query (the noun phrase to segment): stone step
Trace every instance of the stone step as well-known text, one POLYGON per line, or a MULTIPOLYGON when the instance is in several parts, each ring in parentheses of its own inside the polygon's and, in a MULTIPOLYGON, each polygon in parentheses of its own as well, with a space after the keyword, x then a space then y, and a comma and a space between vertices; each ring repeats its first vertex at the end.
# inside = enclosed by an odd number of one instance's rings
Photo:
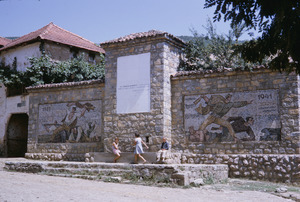
MULTIPOLYGON (((116 156, 112 153, 104 152, 91 152, 86 154, 86 162, 100 162, 113 163, 116 156), (90 159, 92 158, 93 160, 90 159)), ((120 154, 122 156, 116 161, 119 163, 134 163, 134 154, 131 152, 124 152, 120 154)), ((156 163, 156 152, 146 152, 142 154, 142 155, 148 163, 156 163)), ((140 159, 138 159, 138 163, 142 163, 144 162, 140 159)))
POLYGON ((130 180, 125 180, 120 176, 96 176, 84 175, 80 175, 64 174, 54 174, 52 173, 47 175, 51 176, 64 177, 77 178, 91 180, 97 180, 107 182, 119 182, 130 183, 130 180))
MULTIPOLYGON (((72 154, 70 153, 27 153, 25 154, 25 158, 31 160, 54 161, 68 161, 73 162, 71 161, 81 162, 85 161, 86 162, 100 162, 113 163, 115 156, 113 153, 109 152, 91 152, 89 153, 72 154)), ((180 153, 176 153, 169 151, 166 155, 166 161, 162 163, 177 164, 181 163, 181 155, 180 153)), ((121 158, 116 162, 120 163, 134 163, 134 154, 131 152, 123 152, 121 154, 121 158)), ((141 155, 146 159, 148 163, 156 163, 156 152, 145 152, 145 153, 141 155)), ((138 159, 138 163, 143 163, 142 159, 138 159)))
POLYGON ((24 162, 19 161, 15 162, 11 161, 5 162, 5 169, 12 171, 25 172, 30 172, 51 175, 69 177, 75 177, 87 179, 97 179, 112 182, 122 181, 123 182, 128 181, 134 183, 144 181, 148 183, 170 183, 185 186, 201 181, 205 183, 216 183, 225 182, 228 178, 228 166, 219 164, 212 165, 188 164, 136 164, 114 163, 101 163, 97 162, 93 163, 75 162, 53 162, 41 161, 27 160, 24 162))
POLYGON ((55 173, 49 173, 46 175, 51 176, 63 177, 78 178, 92 180, 99 180, 99 177, 98 176, 82 175, 67 174, 55 173))
POLYGON ((48 168, 44 168, 44 173, 57 174, 63 174, 80 175, 99 176, 118 176, 133 172, 131 170, 117 169, 91 169, 73 168, 56 168, 46 167, 48 168))
POLYGON ((94 163, 76 162, 48 162, 47 165, 48 167, 57 168, 73 168, 88 169, 86 168, 95 169, 131 169, 131 164, 117 163, 94 163))

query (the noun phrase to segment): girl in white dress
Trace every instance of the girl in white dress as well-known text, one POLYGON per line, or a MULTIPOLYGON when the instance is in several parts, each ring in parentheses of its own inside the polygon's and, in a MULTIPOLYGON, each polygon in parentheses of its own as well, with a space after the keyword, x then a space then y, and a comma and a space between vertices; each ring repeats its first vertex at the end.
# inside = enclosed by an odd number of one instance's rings
POLYGON ((147 149, 149 148, 143 140, 141 139, 139 134, 135 133, 135 138, 134 143, 135 147, 134 151, 135 157, 135 162, 137 165, 138 161, 138 157, 142 159, 143 161, 143 163, 146 163, 147 162, 141 154, 145 153, 143 151, 142 143, 143 144, 144 144, 147 149))

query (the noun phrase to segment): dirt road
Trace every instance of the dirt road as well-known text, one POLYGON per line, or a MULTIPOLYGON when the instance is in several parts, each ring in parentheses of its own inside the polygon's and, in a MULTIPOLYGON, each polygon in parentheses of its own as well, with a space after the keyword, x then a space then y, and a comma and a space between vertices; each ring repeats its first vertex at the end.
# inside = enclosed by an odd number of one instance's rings
POLYGON ((48 176, 42 175, 22 173, 4 171, 2 168, 4 163, 0 164, 0 202, 48 202, 53 201, 57 202, 76 201, 86 201, 90 202, 97 201, 117 201, 121 202, 125 201, 170 201, 174 202, 179 201, 226 201, 236 202, 247 201, 270 201, 274 202, 285 201, 293 201, 293 200, 280 197, 269 193, 257 191, 233 190, 228 189, 223 186, 217 189, 215 186, 205 186, 198 188, 187 188, 189 189, 179 188, 153 187, 147 186, 127 184, 109 183, 79 179, 48 176))

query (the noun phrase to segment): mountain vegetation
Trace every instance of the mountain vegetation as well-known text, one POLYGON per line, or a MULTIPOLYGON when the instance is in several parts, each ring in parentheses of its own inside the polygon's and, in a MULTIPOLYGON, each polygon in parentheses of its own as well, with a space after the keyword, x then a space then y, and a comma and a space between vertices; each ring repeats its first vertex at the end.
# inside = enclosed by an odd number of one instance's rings
POLYGON ((251 40, 238 46, 237 48, 243 59, 250 62, 262 62, 265 58, 269 58, 268 65, 271 68, 281 71, 296 71, 299 75, 300 71, 300 56, 299 51, 300 43, 300 39, 299 35, 300 31, 300 4, 299 0, 290 0, 286 1, 282 0, 249 0, 245 1, 235 0, 206 0, 204 7, 206 8, 215 7, 214 17, 214 21, 220 21, 222 18, 225 21, 229 21, 234 25, 244 24, 246 29, 257 29, 262 35, 256 39, 251 40))
POLYGON ((238 69, 250 69, 255 66, 267 63, 265 60, 255 63, 249 62, 245 60, 241 57, 241 53, 236 48, 241 44, 246 43, 239 40, 244 31, 245 26, 243 24, 237 25, 232 27, 228 34, 218 34, 215 27, 209 18, 205 27, 207 34, 200 35, 195 29, 190 29, 194 37, 182 37, 180 38, 186 41, 186 47, 183 49, 184 57, 182 57, 178 70, 181 71, 208 70, 221 71, 225 69, 229 70, 238 69))

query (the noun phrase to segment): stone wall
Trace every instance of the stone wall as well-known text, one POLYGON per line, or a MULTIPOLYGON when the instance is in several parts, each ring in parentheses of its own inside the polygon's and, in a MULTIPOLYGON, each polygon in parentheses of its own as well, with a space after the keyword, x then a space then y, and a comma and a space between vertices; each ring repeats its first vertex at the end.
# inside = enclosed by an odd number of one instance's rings
MULTIPOLYGON (((36 87, 31 87, 27 89, 30 94, 28 141, 28 153, 43 153, 46 159, 54 153, 61 153, 69 160, 84 160, 84 154, 88 152, 98 152, 103 151, 103 141, 102 137, 103 131, 102 114, 103 112, 102 101, 104 94, 104 85, 102 81, 82 81, 84 82, 60 84, 44 85, 36 87)), ((36 158, 33 156, 27 155, 27 157, 36 158)))
POLYGON ((253 154, 234 154, 230 155, 218 154, 195 154, 187 153, 182 155, 182 163, 193 164, 227 164, 229 169, 229 177, 234 178, 245 178, 255 180, 265 180, 273 182, 295 183, 299 185, 300 181, 299 171, 300 157, 299 155, 293 155, 263 154, 259 155, 253 154))
POLYGON ((141 134, 143 139, 150 147, 149 151, 154 152, 159 149, 162 137, 167 137, 172 147, 172 154, 183 163, 198 164, 207 164, 222 163, 228 165, 230 177, 242 177, 254 179, 263 179, 284 182, 300 182, 299 154, 300 150, 299 136, 300 132, 299 107, 299 76, 293 73, 289 74, 283 74, 266 69, 254 69, 252 71, 196 72, 176 72, 179 62, 182 44, 169 34, 153 31, 129 36, 101 44, 106 51, 106 77, 105 84, 99 81, 49 85, 29 88, 30 97, 29 118, 28 151, 27 158, 55 160, 83 160, 85 153, 94 152, 110 152, 113 138, 118 137, 120 141, 120 149, 124 152, 133 152, 132 141, 136 132, 141 134), (125 56, 135 56, 150 53, 150 112, 130 113, 117 113, 117 74, 118 58, 125 56), (75 112, 71 110, 73 105, 84 110, 85 122, 92 123, 88 126, 80 125, 81 117, 67 124, 68 131, 63 124, 57 126, 57 122, 65 119, 75 112), (88 134, 88 128, 90 132, 97 131, 96 138, 89 138, 89 134, 84 140, 76 134, 81 130, 84 135, 88 134), (57 117, 47 124, 47 116, 49 112, 49 117, 57 117), (76 125, 77 132, 69 129, 71 125, 76 125), (93 123, 100 126, 98 130, 94 130, 93 123), (92 115, 88 108, 97 113, 92 115), (89 121, 93 117, 95 122, 89 121))
MULTIPOLYGON (((44 42, 44 45, 45 53, 55 60, 63 61, 71 59, 73 57, 70 46, 65 45, 61 44, 57 44, 49 41, 48 42, 44 42)), ((101 61, 100 54, 98 53, 78 48, 78 55, 84 54, 85 58, 83 58, 87 61, 92 62, 90 63, 100 64, 101 61), (95 56, 93 61, 90 60, 89 55, 90 55, 92 54, 95 56)))
POLYGON ((55 161, 62 161, 60 160, 69 161, 84 161, 85 159, 85 154, 92 151, 97 151, 95 152, 103 151, 103 146, 101 143, 97 142, 93 142, 89 143, 38 143, 33 147, 31 147, 25 155, 25 158, 30 159, 42 160, 55 161))
MULTIPOLYGON (((26 67, 29 66, 29 62, 28 57, 41 57, 41 48, 43 44, 46 53, 54 59, 63 61, 72 58, 72 55, 70 51, 70 46, 69 46, 48 41, 44 41, 43 43, 39 42, 32 43, 9 50, 5 50, 1 52, 0 57, 0 61, 6 63, 6 65, 11 65, 17 57, 17 69, 21 71, 25 71, 26 67)), ((21 95, 7 97, 7 89, 4 84, 0 83, 0 156, 7 156, 7 128, 9 124, 10 119, 13 114, 25 114, 29 115, 29 95, 25 93, 21 95)), ((81 49, 78 49, 78 54, 84 53, 86 60, 92 63, 98 64, 102 61, 99 53, 81 49), (89 54, 95 55, 94 59, 93 61, 89 60, 89 54)))
POLYGON ((146 38, 142 37, 134 40, 123 41, 119 43, 105 43, 100 45, 106 50, 106 68, 104 111, 104 132, 105 140, 104 144, 107 145, 106 151, 110 150, 112 139, 115 137, 119 137, 120 141, 120 148, 124 151, 131 152, 133 151, 132 142, 134 138, 134 133, 140 133, 144 141, 146 141, 150 146, 150 151, 156 151, 158 148, 162 137, 165 136, 171 138, 171 90, 170 75, 175 72, 179 62, 181 47, 173 41, 167 38, 164 36, 158 36, 146 38), (117 61, 118 57, 125 56, 142 54, 144 53, 150 53, 150 78, 151 82, 150 93, 150 112, 145 113, 117 114, 116 109, 117 100, 116 97, 117 75, 117 61))
POLYGON ((267 141, 261 142, 250 141, 248 142, 241 142, 237 143, 231 142, 207 143, 188 143, 184 149, 177 149, 175 145, 173 143, 173 148, 175 147, 175 150, 182 151, 188 151, 192 153, 199 154, 299 154, 300 143, 293 141, 267 141))
MULTIPOLYGON (((260 69, 252 71, 211 73, 205 74, 198 72, 191 72, 179 73, 172 78, 172 150, 181 154, 181 163, 202 164, 212 164, 219 163, 228 165, 230 177, 266 180, 277 182, 281 182, 300 183, 300 175, 299 158, 300 154, 299 129, 299 77, 293 73, 289 74, 282 74, 264 69, 260 69), (199 122, 201 115, 194 115, 195 122, 185 120, 189 114, 185 113, 186 110, 194 109, 192 104, 188 103, 186 97, 194 99, 202 95, 209 95, 221 93, 228 94, 240 93, 242 96, 244 92, 250 93, 259 91, 262 92, 276 92, 278 95, 277 101, 272 104, 272 110, 278 109, 278 114, 270 116, 258 117, 262 120, 267 117, 266 126, 272 117, 279 117, 280 127, 280 135, 278 140, 261 138, 261 134, 255 134, 255 138, 251 141, 248 139, 240 139, 236 142, 232 139, 220 141, 221 138, 216 138, 211 142, 207 138, 191 139, 189 128, 184 124, 198 123, 197 127, 201 128, 201 122, 199 122)), ((256 102, 256 106, 252 106, 250 113, 261 107, 256 102)), ((240 115, 238 110, 233 113, 230 116, 240 115)), ((247 110, 244 110, 243 116, 247 116, 247 110)), ((253 97, 246 97, 248 102, 253 97)), ((195 130, 199 136, 199 129, 196 128, 195 130)), ((202 109, 197 111, 202 113, 204 106, 202 109)), ((255 133, 255 126, 251 125, 255 133)), ((209 136, 215 133, 208 133, 209 136)), ((255 119, 259 116, 254 115, 255 119)), ((259 123, 261 126, 265 123, 259 123)))
MULTIPOLYGON (((173 149, 182 151, 188 149, 195 153, 195 144, 200 143, 196 148, 201 153, 283 153, 289 154, 292 153, 299 153, 299 115, 299 107, 298 76, 291 74, 282 74, 268 70, 259 70, 252 72, 245 71, 237 72, 230 72, 203 74, 199 73, 185 73, 175 75, 172 79, 172 145, 173 149), (279 124, 280 130, 280 141, 268 141, 258 137, 260 134, 256 134, 254 141, 239 139, 239 143, 233 144, 233 140, 221 141, 217 139, 213 141, 208 141, 202 140, 192 141, 189 137, 189 129, 184 125, 189 123, 185 121, 186 117, 185 110, 187 110, 185 97, 193 96, 197 97, 204 95, 218 93, 229 94, 240 93, 242 96, 244 92, 254 93, 258 91, 266 91, 271 90, 277 92, 277 100, 274 105, 278 111, 278 114, 270 116, 265 115, 268 119, 265 124, 261 122, 255 123, 250 127, 255 128, 254 124, 261 125, 266 124, 272 117, 279 118, 276 122, 276 130, 279 124), (294 143, 284 142, 288 140, 294 143)), ((250 109, 250 113, 261 107, 258 103, 253 103, 250 109)), ((197 115, 194 117, 195 125, 202 115, 197 115)), ((236 114, 233 113, 229 116, 238 116, 240 112, 236 110, 236 114)), ((240 114, 246 116, 248 112, 245 110, 240 114)), ((241 100, 246 98, 240 97, 241 100)), ((253 98, 249 97, 248 101, 253 98)), ((200 129, 201 122, 198 126, 200 129)), ((261 118, 257 120, 265 120, 261 118)), ((212 133, 207 134, 212 136, 212 133)))

